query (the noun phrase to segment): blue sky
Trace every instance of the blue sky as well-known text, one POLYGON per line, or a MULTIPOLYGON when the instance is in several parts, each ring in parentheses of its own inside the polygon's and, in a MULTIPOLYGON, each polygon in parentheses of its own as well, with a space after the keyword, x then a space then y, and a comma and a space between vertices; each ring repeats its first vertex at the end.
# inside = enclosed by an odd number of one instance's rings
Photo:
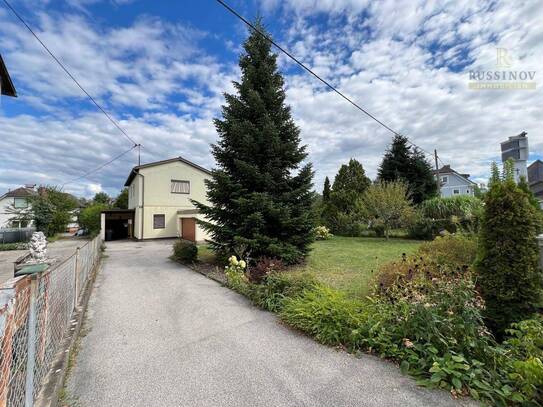
MULTIPOLYGON (((469 69, 495 70, 496 47, 506 48, 513 59, 512 70, 535 70, 538 83, 540 62, 543 58, 543 4, 539 1, 443 1, 290 0, 230 1, 231 5, 251 19, 259 13, 271 34, 304 62, 382 120, 430 152, 436 147, 443 162, 482 181, 486 180, 490 161, 499 159, 499 141, 526 130, 530 139, 531 160, 543 156, 541 125, 543 98, 540 90, 469 91, 469 69)), ((67 1, 11 0, 13 4, 60 59, 136 141, 143 144, 142 159, 143 163, 181 155, 211 169, 214 165, 208 146, 217 139, 211 120, 219 114, 223 91, 232 92, 231 81, 238 78, 237 58, 247 32, 243 25, 213 0, 175 2, 132 0, 71 0, 67 1)), ((63 184, 130 148, 130 144, 96 109, 6 8, 0 6, 0 49, 20 96, 0 100, 0 192, 26 183, 63 184)), ((361 161, 370 176, 374 176, 391 135, 280 55, 279 64, 286 81, 287 98, 316 170, 315 187, 320 191, 325 175, 333 178, 339 166, 353 156, 361 161)), ((101 189, 115 196, 137 159, 134 151, 92 176, 66 185, 66 190, 87 198, 101 189)))

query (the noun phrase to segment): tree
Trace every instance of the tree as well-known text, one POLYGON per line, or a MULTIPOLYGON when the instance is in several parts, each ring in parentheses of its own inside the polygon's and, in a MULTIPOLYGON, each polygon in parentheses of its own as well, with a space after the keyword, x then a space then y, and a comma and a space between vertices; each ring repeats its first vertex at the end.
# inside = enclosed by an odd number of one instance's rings
POLYGON ((385 182, 398 181, 406 181, 411 198, 416 205, 425 200, 438 195, 438 190, 435 178, 433 174, 431 165, 420 150, 416 147, 412 150, 408 143, 408 139, 400 135, 396 135, 389 149, 386 151, 378 171, 378 179, 385 182))
POLYGON ((117 197, 114 203, 114 207, 116 208, 123 209, 128 209, 128 188, 123 188, 120 193, 117 197))
POLYGON ((76 198, 70 194, 59 191, 56 187, 50 186, 40 187, 36 196, 28 197, 29 207, 22 210, 13 209, 10 213, 14 216, 10 219, 17 220, 23 220, 27 223, 32 220, 37 231, 42 231, 47 237, 51 237, 58 233, 66 232, 67 224, 71 222, 73 215, 73 210, 77 208, 78 202, 76 198))
MULTIPOLYGON (((309 250, 309 246, 313 239, 314 221, 311 208, 313 199, 312 186, 313 173, 311 164, 301 165, 307 155, 305 146, 300 146, 300 131, 292 119, 290 109, 285 103, 284 81, 277 68, 277 56, 271 52, 271 43, 253 30, 243 45, 244 51, 240 57, 241 82, 233 82, 236 94, 225 94, 226 103, 222 108, 222 117, 214 121, 220 140, 211 149, 219 168, 212 170, 211 178, 206 182, 209 205, 193 202, 207 220, 199 223, 212 235, 211 248, 221 254, 241 251, 240 247, 254 259, 264 256, 280 258, 286 263, 294 263, 302 260, 309 250)), ((257 21, 258 30, 264 30, 261 23, 257 21)))
POLYGON ((325 178, 323 190, 322 199, 324 203, 328 202, 330 197, 331 191, 331 187, 330 182, 328 177, 326 176, 325 178))
POLYGON ((93 199, 93 201, 94 203, 110 205, 111 203, 111 199, 107 193, 103 192, 100 192, 96 193, 93 199))
POLYGON ((91 235, 95 235, 99 233, 101 228, 101 212, 109 208, 107 204, 101 203, 94 203, 81 210, 79 217, 79 223, 80 227, 87 230, 91 235))
POLYGON ((356 235, 359 230, 360 219, 356 203, 359 198, 372 182, 366 175, 363 167, 361 163, 355 159, 351 158, 348 164, 343 164, 335 177, 332 189, 330 196, 323 210, 323 217, 327 226, 331 229, 333 233, 341 235, 356 235))
POLYGON ((388 241, 390 228, 403 226, 414 214, 414 210, 408 197, 408 189, 406 184, 400 181, 386 182, 381 181, 370 186, 363 195, 358 204, 361 205, 361 211, 367 220, 375 224, 376 223, 383 228, 385 237, 388 241))
POLYGON ((543 273, 539 266, 539 253, 536 236, 541 226, 541 219, 536 208, 531 204, 528 194, 515 183, 512 171, 506 165, 500 178, 496 173, 497 166, 493 165, 490 187, 484 198, 484 213, 481 225, 478 259, 475 266, 481 293, 485 301, 485 316, 489 326, 499 339, 511 323, 530 317, 537 308, 543 289, 543 273))

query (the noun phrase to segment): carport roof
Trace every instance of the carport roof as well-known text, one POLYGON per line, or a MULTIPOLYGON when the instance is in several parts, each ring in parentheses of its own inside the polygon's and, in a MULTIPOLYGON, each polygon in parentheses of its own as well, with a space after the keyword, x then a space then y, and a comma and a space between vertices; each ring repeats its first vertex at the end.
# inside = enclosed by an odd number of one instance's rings
POLYGON ((140 169, 145 168, 166 164, 178 161, 182 162, 208 174, 211 174, 211 171, 192 162, 180 156, 173 158, 169 159, 136 166, 132 169, 124 185, 125 186, 129 186, 134 178, 136 176, 140 169))

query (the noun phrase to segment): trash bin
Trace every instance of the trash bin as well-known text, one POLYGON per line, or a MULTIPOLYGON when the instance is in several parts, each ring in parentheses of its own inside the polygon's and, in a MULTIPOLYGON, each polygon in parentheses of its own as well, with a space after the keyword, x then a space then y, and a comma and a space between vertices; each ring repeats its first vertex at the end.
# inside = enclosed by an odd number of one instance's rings
POLYGON ((105 240, 107 241, 111 241, 113 238, 113 230, 111 229, 106 229, 105 234, 105 240))

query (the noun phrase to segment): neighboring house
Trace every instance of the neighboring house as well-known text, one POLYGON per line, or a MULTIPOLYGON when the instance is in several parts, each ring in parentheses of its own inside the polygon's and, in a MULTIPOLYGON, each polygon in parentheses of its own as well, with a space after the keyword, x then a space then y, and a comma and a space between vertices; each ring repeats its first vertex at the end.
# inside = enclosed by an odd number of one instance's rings
POLYGON ((36 194, 35 185, 24 185, 26 186, 9 191, 0 197, 0 228, 19 228, 31 226, 18 221, 9 221, 15 215, 9 212, 10 208, 23 209, 30 209, 28 198, 36 194))
POLYGON ((531 191, 533 192, 535 196, 540 202, 542 209, 543 207, 543 161, 537 160, 531 164, 528 168, 528 180, 531 191))
POLYGON ((1 55, 0 56, 0 94, 6 96, 17 97, 16 90, 11 79, 8 71, 5 65, 1 55))
POLYGON ((207 202, 205 180, 210 178, 210 171, 181 157, 137 166, 132 169, 125 183, 129 191, 129 197, 128 210, 111 210, 103 212, 102 221, 102 228, 105 240, 112 240, 118 238, 133 237, 137 239, 147 239, 181 237, 187 240, 196 241, 203 241, 209 237, 204 230, 196 223, 196 219, 203 219, 190 200, 193 199, 200 202, 207 202))
POLYGON ((469 174, 462 174, 457 172, 450 167, 450 165, 446 165, 433 173, 439 176, 441 197, 450 197, 458 195, 467 195, 474 196, 476 183, 469 179, 469 174))

